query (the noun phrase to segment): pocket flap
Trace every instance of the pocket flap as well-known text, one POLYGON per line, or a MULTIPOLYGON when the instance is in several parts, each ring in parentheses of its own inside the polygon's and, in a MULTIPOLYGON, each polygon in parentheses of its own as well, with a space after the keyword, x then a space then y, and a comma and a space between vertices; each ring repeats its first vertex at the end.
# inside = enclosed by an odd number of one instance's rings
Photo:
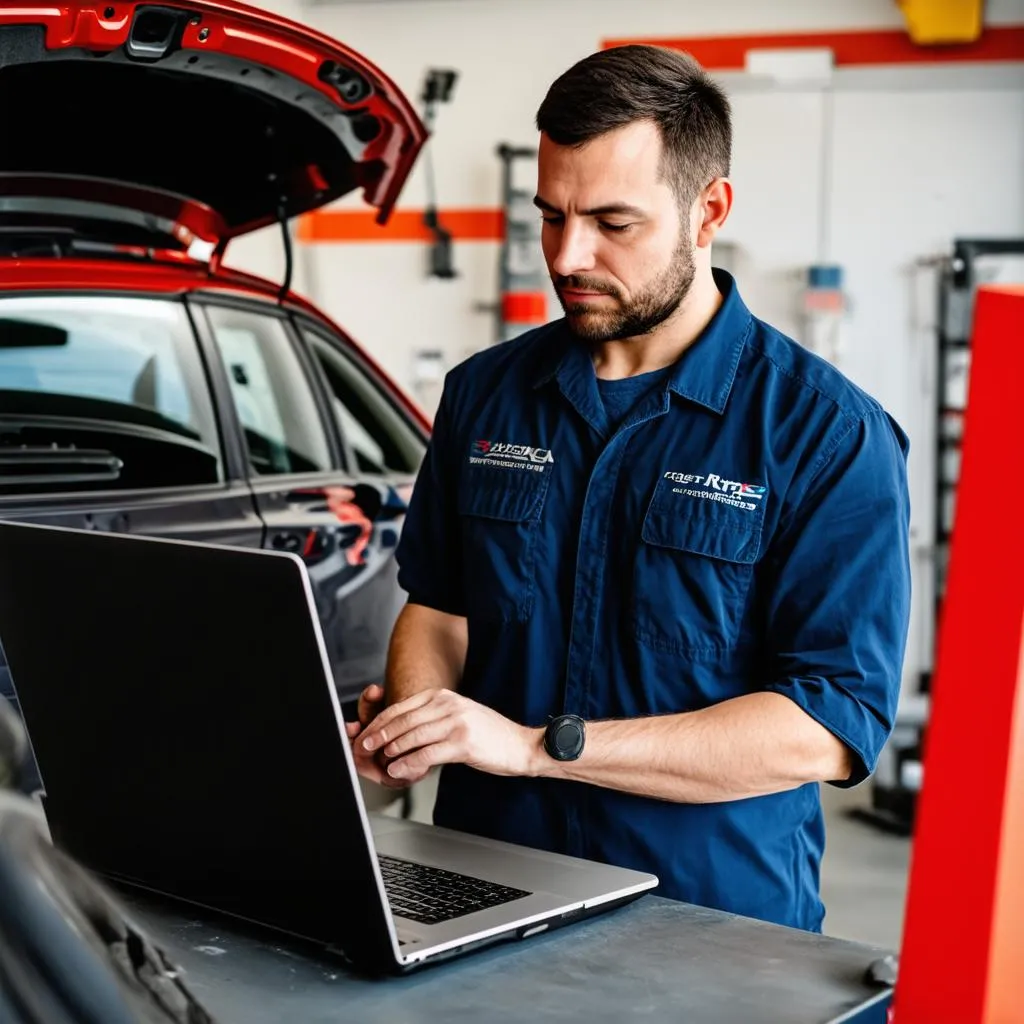
POLYGON ((734 563, 749 564, 758 560, 761 531, 761 517, 744 522, 744 510, 697 509, 669 511, 661 509, 649 509, 643 525, 642 538, 646 543, 734 563))
POLYGON ((526 470, 514 470, 472 466, 464 474, 460 482, 458 498, 458 510, 460 514, 513 522, 524 522, 539 518, 541 508, 550 480, 550 472, 539 473, 526 470))

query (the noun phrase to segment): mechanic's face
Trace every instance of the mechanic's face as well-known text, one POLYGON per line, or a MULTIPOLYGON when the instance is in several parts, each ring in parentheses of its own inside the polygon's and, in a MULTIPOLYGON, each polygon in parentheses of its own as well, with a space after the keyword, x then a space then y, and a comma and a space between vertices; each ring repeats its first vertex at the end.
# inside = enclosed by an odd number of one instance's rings
POLYGON ((661 173, 662 143, 658 129, 652 122, 638 122, 602 135, 580 148, 558 145, 541 135, 537 203, 543 214, 542 244, 548 269, 572 331, 579 337, 595 343, 621 340, 648 334, 674 314, 689 290, 695 274, 694 247, 689 219, 682 216, 676 195, 661 173))

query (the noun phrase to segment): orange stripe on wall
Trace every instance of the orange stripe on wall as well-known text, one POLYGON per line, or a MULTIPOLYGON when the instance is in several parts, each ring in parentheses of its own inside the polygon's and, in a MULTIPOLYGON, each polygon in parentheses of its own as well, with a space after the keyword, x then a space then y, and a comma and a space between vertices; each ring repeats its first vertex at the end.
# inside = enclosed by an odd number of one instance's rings
POLYGON ((649 44, 687 51, 705 68, 720 70, 743 70, 747 52, 752 49, 828 48, 833 49, 835 65, 859 66, 922 63, 1024 61, 1024 25, 986 27, 978 40, 968 44, 921 46, 913 43, 904 30, 853 31, 741 36, 629 39, 614 39, 601 42, 604 49, 630 44, 649 44))
MULTIPOLYGON (((688 52, 705 68, 719 70, 743 70, 749 49, 831 48, 836 66, 870 66, 927 63, 1024 61, 1024 25, 986 27, 978 40, 968 44, 929 46, 915 45, 904 30, 878 30, 707 37, 616 39, 602 41, 602 49, 637 43, 663 46, 688 52)), ((303 242, 431 242, 434 236, 423 222, 423 210, 395 210, 386 226, 378 225, 375 212, 358 210, 326 210, 309 213, 299 218, 298 237, 303 242)), ((500 208, 459 208, 439 211, 439 222, 455 241, 501 241, 504 237, 504 214, 500 208)))
MULTIPOLYGON (((312 212, 300 218, 298 226, 298 238, 305 242, 432 242, 434 236, 424 223, 422 210, 405 210, 395 211, 385 226, 377 224, 375 212, 358 210, 325 210, 312 212)), ((438 222, 456 241, 501 241, 504 236, 504 215, 501 209, 478 208, 474 209, 446 209, 438 212, 438 222)))

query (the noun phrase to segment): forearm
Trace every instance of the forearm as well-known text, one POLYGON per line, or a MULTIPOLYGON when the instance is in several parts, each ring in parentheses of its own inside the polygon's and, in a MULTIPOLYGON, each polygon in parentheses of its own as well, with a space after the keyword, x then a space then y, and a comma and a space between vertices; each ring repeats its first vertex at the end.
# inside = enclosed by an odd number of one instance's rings
POLYGON ((657 717, 588 723, 586 743, 582 756, 575 762, 557 762, 544 754, 538 729, 531 774, 584 782, 667 801, 694 803, 726 801, 784 791, 809 782, 845 779, 851 771, 850 754, 842 743, 785 696, 774 693, 758 693, 739 697, 695 712, 657 717))
POLYGON ((391 705, 428 689, 457 689, 462 676, 468 641, 467 627, 465 618, 448 615, 427 607, 409 603, 402 611, 395 625, 390 644, 385 679, 386 704, 391 705))

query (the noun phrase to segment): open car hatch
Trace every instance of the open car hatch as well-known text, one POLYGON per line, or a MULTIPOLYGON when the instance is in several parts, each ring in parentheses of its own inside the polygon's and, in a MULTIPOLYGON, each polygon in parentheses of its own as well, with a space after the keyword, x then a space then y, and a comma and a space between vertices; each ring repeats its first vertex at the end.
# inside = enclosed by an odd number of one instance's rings
POLYGON ((198 239, 215 250, 234 237, 319 207, 358 190, 385 223, 426 138, 426 131, 406 98, 384 74, 361 56, 325 36, 287 20, 228 0, 184 0, 180 2, 42 3, 26 0, 15 6, 0 6, 0 254, 6 234, 31 247, 33 235, 61 229, 113 244, 157 244, 186 251, 198 239))

